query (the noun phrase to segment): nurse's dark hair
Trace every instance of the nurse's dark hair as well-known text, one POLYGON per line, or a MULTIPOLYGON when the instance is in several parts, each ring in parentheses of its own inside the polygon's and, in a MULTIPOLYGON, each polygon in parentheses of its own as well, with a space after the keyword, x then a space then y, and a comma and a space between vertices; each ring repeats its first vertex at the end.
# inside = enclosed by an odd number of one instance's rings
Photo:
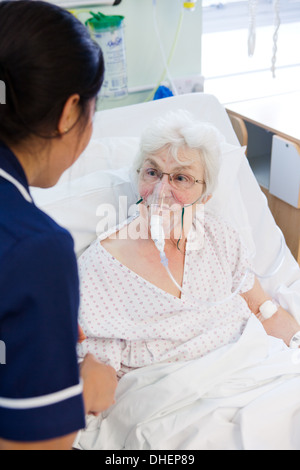
POLYGON ((87 28, 69 12, 59 7, 42 1, 24 0, 0 1, 0 80, 4 82, 5 104, 0 104, 0 140, 16 144, 33 135, 49 138, 55 138, 58 122, 65 104, 71 95, 76 94, 80 96, 79 104, 81 111, 78 123, 84 128, 87 123, 91 100, 96 97, 102 85, 104 76, 104 63, 101 49, 91 38, 87 28))

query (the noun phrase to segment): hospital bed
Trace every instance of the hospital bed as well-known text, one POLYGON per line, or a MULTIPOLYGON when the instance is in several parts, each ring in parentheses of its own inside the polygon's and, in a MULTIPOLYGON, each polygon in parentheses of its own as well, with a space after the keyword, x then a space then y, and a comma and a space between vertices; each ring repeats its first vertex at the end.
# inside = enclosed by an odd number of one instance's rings
MULTIPOLYGON (((182 363, 156 364, 127 373, 119 382, 115 405, 98 417, 87 417, 87 429, 78 434, 73 447, 80 449, 124 449, 128 450, 145 449, 253 449, 257 450, 300 449, 300 354, 286 347, 282 341, 266 335, 261 324, 253 314, 238 342, 224 346, 201 358, 182 363)), ((73 234, 77 257, 104 231, 125 219, 130 211, 135 210, 138 198, 133 182, 130 168, 137 150, 140 133, 154 118, 171 110, 186 109, 200 119, 214 124, 226 138, 222 146, 222 163, 217 190, 208 205, 236 228, 253 256, 254 271, 261 275, 261 282, 268 293, 300 321, 300 268, 287 247, 245 156, 245 149, 240 146, 226 111, 214 96, 203 94, 191 94, 120 108, 96 112, 92 140, 83 155, 61 178, 55 188, 44 190, 33 189, 32 193, 35 203, 73 234)))
POLYGON ((222 215, 238 230, 253 256, 254 271, 262 276, 260 280, 267 292, 300 321, 300 268, 287 247, 268 207, 267 202, 251 170, 243 148, 241 148, 225 109, 214 96, 202 93, 196 93, 135 105, 97 112, 95 116, 93 136, 89 145, 79 160, 62 177, 56 187, 48 190, 32 190, 33 196, 37 205, 70 231, 74 239, 76 252, 78 256, 86 249, 101 232, 123 221, 127 216, 127 208, 132 208, 137 200, 137 196, 130 173, 130 167, 138 147, 139 137, 142 131, 154 118, 171 110, 186 109, 200 120, 212 123, 221 131, 226 141, 222 149, 222 164, 217 192, 208 204, 210 209, 222 215))

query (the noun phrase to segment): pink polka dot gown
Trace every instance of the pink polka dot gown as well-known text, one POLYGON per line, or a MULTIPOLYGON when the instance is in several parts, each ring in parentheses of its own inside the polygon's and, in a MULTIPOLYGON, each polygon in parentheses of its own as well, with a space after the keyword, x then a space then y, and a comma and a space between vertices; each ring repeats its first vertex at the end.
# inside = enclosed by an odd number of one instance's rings
MULTIPOLYGON (((120 377, 129 370, 161 362, 186 361, 203 356, 222 346, 236 341, 240 336, 251 314, 247 304, 241 296, 237 295, 222 304, 209 306, 204 302, 216 302, 229 297, 239 286, 249 265, 247 253, 236 231, 219 218, 205 211, 201 217, 197 216, 196 221, 187 242, 183 282, 184 293, 180 299, 167 293, 144 279, 122 264, 103 248, 100 242, 130 222, 132 219, 102 235, 83 254, 79 260, 79 271, 81 283, 81 301, 79 321, 88 339, 78 346, 78 354, 81 358, 88 352, 92 353, 101 361, 111 365, 118 371, 120 377)), ((245 292, 251 289, 254 283, 254 275, 249 272, 240 292, 245 292)))

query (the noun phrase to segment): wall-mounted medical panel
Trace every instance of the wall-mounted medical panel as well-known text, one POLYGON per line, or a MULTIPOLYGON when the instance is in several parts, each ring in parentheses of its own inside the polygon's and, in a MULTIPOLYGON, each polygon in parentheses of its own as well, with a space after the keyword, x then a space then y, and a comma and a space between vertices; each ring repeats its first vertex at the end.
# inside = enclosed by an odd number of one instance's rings
POLYGON ((271 159, 270 182, 269 192, 278 198, 297 208, 300 208, 300 147, 295 143, 275 135, 273 137, 271 159))

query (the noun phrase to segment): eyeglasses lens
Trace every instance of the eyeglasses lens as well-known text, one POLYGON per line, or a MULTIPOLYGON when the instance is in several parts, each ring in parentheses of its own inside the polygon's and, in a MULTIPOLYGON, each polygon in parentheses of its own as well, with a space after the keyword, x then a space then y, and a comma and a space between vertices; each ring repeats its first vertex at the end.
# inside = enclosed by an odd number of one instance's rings
MULTIPOLYGON (((177 173, 169 175, 169 181, 172 186, 179 190, 183 190, 191 188, 195 183, 195 179, 191 176, 180 173, 177 173)), ((149 184, 155 184, 162 179, 164 173, 156 169, 150 168, 146 168, 142 170, 141 175, 144 181, 149 184)))

